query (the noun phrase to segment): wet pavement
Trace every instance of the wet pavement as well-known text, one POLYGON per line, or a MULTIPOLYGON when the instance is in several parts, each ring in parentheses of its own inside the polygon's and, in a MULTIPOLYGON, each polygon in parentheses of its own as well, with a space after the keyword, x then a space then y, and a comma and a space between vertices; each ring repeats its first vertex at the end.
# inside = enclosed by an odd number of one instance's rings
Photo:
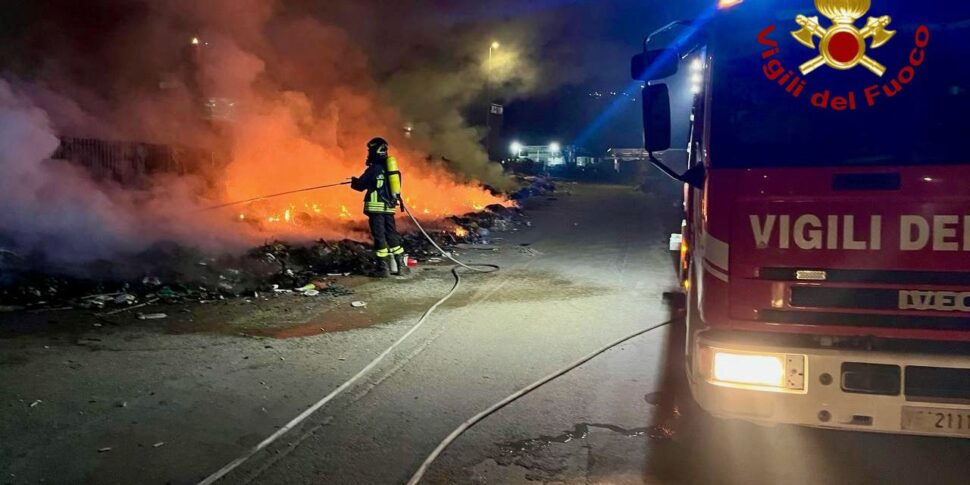
MULTIPOLYGON (((296 297, 261 303, 224 305, 177 316, 176 321, 139 322, 125 317, 93 328, 93 321, 33 315, 45 329, 0 339, 0 483, 196 483, 266 437, 362 368, 410 327, 419 314, 452 286, 448 266, 440 264, 406 281, 349 283, 355 294, 321 301, 296 297), (354 299, 368 301, 366 308, 351 308, 354 299)), ((530 209, 531 229, 500 235, 494 251, 466 250, 463 259, 501 264, 504 270, 491 276, 466 275, 462 291, 373 374, 226 478, 222 483, 403 483, 441 439, 464 420, 511 393, 615 339, 654 324, 678 318, 678 309, 664 301, 663 294, 676 284, 666 238, 678 225, 675 186, 648 196, 625 187, 569 185, 552 200, 539 200, 530 209)), ((841 433, 785 427, 769 428, 705 418, 679 402, 674 332, 668 327, 628 342, 493 415, 460 438, 429 471, 425 483, 917 483, 966 483, 970 441, 841 433)))

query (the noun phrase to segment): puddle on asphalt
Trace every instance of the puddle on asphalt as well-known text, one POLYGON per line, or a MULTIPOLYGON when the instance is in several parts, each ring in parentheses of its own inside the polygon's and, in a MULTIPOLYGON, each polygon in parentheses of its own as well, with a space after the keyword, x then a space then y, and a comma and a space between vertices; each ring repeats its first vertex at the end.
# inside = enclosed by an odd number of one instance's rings
MULTIPOLYGON (((444 294, 438 289, 440 280, 431 275, 413 278, 409 281, 376 282, 363 278, 348 278, 340 282, 355 291, 353 296, 310 299, 291 295, 245 304, 241 301, 218 303, 206 306, 172 305, 158 308, 169 315, 169 319, 161 320, 153 326, 169 334, 211 333, 280 339, 305 338, 327 333, 342 332, 365 328, 403 318, 416 318, 444 294), (350 300, 362 300, 368 303, 366 308, 350 308, 350 300), (423 283, 423 287, 410 287, 414 283, 423 283)), ((485 300, 490 303, 514 303, 531 301, 562 300, 597 296, 609 292, 610 288, 568 280, 554 273, 511 270, 501 272, 498 280, 468 278, 463 289, 442 308, 455 308, 485 300)), ((442 272, 444 267, 426 268, 442 272)), ((138 322, 144 329, 149 327, 143 322, 138 322)), ((132 314, 125 318, 135 318, 132 314)))
POLYGON ((609 424, 589 423, 578 423, 572 429, 555 436, 545 436, 497 444, 501 454, 495 458, 497 463, 503 466, 508 466, 514 463, 517 457, 524 455, 534 455, 555 444, 565 444, 577 440, 586 439, 592 429, 600 429, 607 430, 625 437, 632 438, 646 437, 652 440, 668 440, 671 436, 669 428, 662 426, 636 428, 628 429, 609 424))

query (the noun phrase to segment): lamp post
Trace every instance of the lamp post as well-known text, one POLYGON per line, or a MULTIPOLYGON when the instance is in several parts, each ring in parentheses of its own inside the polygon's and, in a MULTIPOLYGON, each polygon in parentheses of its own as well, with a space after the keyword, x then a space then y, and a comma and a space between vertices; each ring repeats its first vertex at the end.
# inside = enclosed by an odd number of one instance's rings
POLYGON ((487 150, 490 159, 495 153, 496 141, 494 138, 494 131, 492 126, 492 107, 493 103, 491 91, 493 63, 493 52, 501 47, 500 42, 494 41, 489 45, 488 58, 486 66, 485 95, 486 93, 486 125, 488 129, 487 142, 487 150))
POLYGON ((491 82, 493 66, 492 62, 493 58, 493 52, 501 47, 500 42, 494 41, 489 45, 488 60, 486 67, 486 80, 485 84, 487 101, 489 105, 488 109, 489 115, 491 112, 491 105, 492 101, 491 96, 491 82))

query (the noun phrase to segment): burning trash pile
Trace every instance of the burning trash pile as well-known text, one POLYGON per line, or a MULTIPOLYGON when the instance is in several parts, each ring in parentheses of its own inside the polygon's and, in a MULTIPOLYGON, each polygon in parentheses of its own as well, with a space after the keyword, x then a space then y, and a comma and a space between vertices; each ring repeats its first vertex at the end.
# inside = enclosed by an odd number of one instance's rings
MULTIPOLYGON (((241 255, 212 257, 197 250, 169 242, 157 243, 147 250, 119 261, 100 261, 73 268, 50 269, 42 262, 0 248, 0 308, 7 310, 34 309, 86 309, 110 313, 148 304, 203 303, 241 297, 257 297, 261 295, 301 294, 305 296, 341 296, 351 294, 351 290, 334 282, 336 277, 373 274, 376 264, 371 244, 345 239, 338 241, 320 240, 311 244, 292 244, 278 241, 256 247, 241 255), (95 277, 77 277, 70 274, 99 275, 95 277)), ((462 243, 489 243, 498 233, 516 231, 529 224, 521 210, 494 203, 482 211, 439 221, 439 228, 428 233, 446 251, 462 243)), ((404 244, 411 258, 420 262, 438 262, 440 254, 428 240, 410 224, 402 223, 404 244)))
POLYGON ((528 176, 521 179, 524 186, 516 192, 510 195, 510 200, 522 201, 529 198, 550 195, 556 191, 556 186, 552 181, 544 177, 528 176))
POLYGON ((486 207, 487 211, 466 214, 462 216, 456 216, 448 219, 459 227, 452 234, 448 234, 449 239, 452 244, 471 243, 488 244, 495 239, 498 233, 517 231, 519 227, 529 225, 520 209, 507 207, 497 204, 486 207))

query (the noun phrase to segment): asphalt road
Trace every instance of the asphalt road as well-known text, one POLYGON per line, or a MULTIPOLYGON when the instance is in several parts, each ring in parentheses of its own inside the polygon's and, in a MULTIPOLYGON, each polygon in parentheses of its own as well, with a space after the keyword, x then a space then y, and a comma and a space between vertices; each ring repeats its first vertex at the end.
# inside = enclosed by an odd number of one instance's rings
MULTIPOLYGON (((498 251, 466 251, 464 259, 502 264, 503 271, 490 276, 470 275, 456 298, 362 384, 339 398, 227 477, 222 483, 403 483, 442 438, 461 422, 514 391, 613 340, 647 326, 677 318, 677 310, 664 303, 663 293, 674 286, 673 264, 665 241, 678 222, 674 186, 648 196, 626 187, 569 185, 552 200, 535 200, 529 210, 531 229, 496 235, 498 251)), ((259 318, 277 325, 284 320, 295 328, 337 326, 330 320, 349 318, 329 305, 303 307, 297 316, 276 306, 256 311, 226 312, 216 331, 174 334, 159 327, 90 328, 82 332, 25 335, 0 341, 0 483, 195 483, 235 458, 347 379, 406 331, 423 308, 451 288, 446 268, 432 269, 411 280, 366 284, 356 295, 373 303, 358 316, 369 323, 361 328, 283 339, 242 337, 222 330, 259 318)), ((785 427, 768 428, 704 418, 677 401, 675 355, 667 353, 672 333, 667 327, 625 344, 497 413, 459 439, 430 470, 425 483, 936 483, 967 483, 970 441, 853 434, 785 427)))

